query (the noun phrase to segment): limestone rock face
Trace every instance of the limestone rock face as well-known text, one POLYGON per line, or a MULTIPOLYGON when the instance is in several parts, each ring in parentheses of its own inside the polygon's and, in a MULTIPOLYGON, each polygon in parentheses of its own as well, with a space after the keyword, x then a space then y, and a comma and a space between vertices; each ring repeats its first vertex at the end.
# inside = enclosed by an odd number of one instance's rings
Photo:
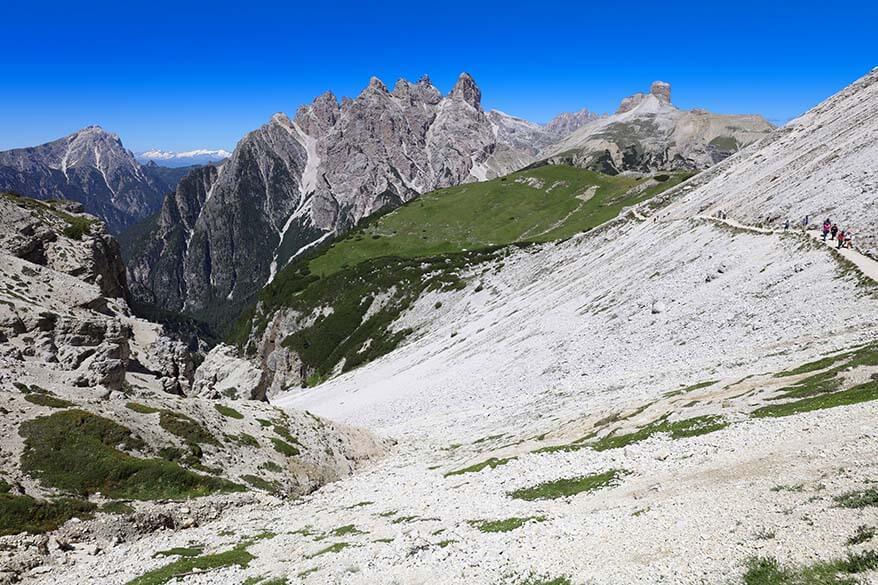
POLYGON ((236 349, 230 346, 221 344, 211 350, 196 371, 191 394, 200 398, 221 399, 262 399, 266 397, 261 384, 263 375, 261 370, 255 366, 248 360, 239 356, 236 349))
POLYGON ((130 151, 125 149, 119 137, 96 126, 90 126, 65 137, 39 146, 0 152, 0 191, 8 190, 39 199, 66 199, 81 203, 86 211, 102 218, 113 233, 117 233, 127 226, 156 212, 165 193, 173 188, 174 174, 163 173, 158 167, 142 166, 130 151))
POLYGON ((230 158, 218 166, 198 169, 181 181, 174 194, 167 197, 153 226, 127 244, 129 276, 135 298, 171 310, 183 310, 214 324, 251 302, 255 293, 292 258, 334 234, 339 234, 375 212, 396 207, 429 190, 500 176, 530 164, 539 150, 557 140, 574 122, 551 129, 497 112, 485 112, 481 105, 481 92, 470 74, 462 74, 449 94, 444 97, 427 76, 415 83, 402 79, 391 90, 377 77, 355 98, 339 100, 329 91, 299 109, 293 119, 278 113, 264 126, 244 137, 230 158))
POLYGON ((651 84, 650 94, 659 98, 660 99, 669 103, 671 102, 671 86, 669 83, 661 81, 656 81, 651 84))

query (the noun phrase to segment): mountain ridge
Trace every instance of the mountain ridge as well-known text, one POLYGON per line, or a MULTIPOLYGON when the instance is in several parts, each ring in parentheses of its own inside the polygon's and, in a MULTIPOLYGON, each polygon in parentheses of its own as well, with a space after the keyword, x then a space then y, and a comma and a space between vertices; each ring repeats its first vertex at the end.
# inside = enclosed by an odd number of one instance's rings
POLYGON ((538 148, 528 142, 535 137, 541 146, 554 140, 543 127, 502 114, 481 109, 481 91, 471 76, 463 72, 448 95, 443 96, 426 75, 415 83, 400 78, 391 90, 375 76, 355 99, 339 98, 327 91, 298 109, 293 119, 282 113, 275 114, 265 125, 245 135, 229 158, 216 166, 217 172, 201 170, 166 200, 166 206, 196 210, 194 223, 183 222, 169 209, 160 215, 149 251, 134 255, 130 271, 133 290, 145 300, 169 308, 203 314, 216 304, 242 306, 292 257, 349 228, 381 209, 390 209, 432 189, 499 176, 533 161, 538 148), (173 262, 156 259, 172 256, 173 262))
POLYGON ((124 147, 118 135, 108 132, 96 125, 91 125, 62 138, 33 147, 21 148, 0 152, 0 189, 42 199, 68 199, 82 203, 87 211, 105 220, 111 232, 116 233, 157 211, 166 192, 173 189, 173 179, 166 174, 153 172, 151 168, 140 164, 131 152, 124 147))

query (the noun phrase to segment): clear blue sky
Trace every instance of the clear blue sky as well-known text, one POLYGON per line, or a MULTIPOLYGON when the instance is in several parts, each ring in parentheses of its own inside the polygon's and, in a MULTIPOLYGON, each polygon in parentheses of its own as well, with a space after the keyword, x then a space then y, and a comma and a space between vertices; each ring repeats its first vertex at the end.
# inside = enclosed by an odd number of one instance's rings
POLYGON ((462 70, 471 72, 483 91, 483 106, 544 122, 557 112, 585 107, 598 112, 613 111, 623 96, 644 89, 657 78, 673 83, 674 101, 683 108, 704 107, 721 113, 758 112, 777 122, 793 117, 878 65, 878 9, 873 2, 713 1, 517 1, 437 0, 433 2, 312 0, 308 3, 254 0, 191 2, 121 0, 0 0, 0 22, 4 22, 0 58, 0 149, 37 144, 95 123, 119 134, 130 149, 232 148, 243 134, 265 122, 277 110, 293 114, 298 106, 329 88, 338 95, 355 96, 375 74, 391 86, 398 77, 416 79, 426 72, 445 93, 462 70))

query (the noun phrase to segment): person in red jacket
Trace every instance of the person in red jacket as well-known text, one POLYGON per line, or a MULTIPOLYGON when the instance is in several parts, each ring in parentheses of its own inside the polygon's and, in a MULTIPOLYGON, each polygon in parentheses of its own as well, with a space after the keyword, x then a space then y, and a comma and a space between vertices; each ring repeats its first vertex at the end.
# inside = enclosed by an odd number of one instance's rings
POLYGON ((832 226, 831 221, 828 217, 822 226, 822 238, 824 242, 825 242, 830 231, 832 226))
POLYGON ((840 230, 837 237, 838 244, 837 245, 837 249, 841 249, 844 245, 845 239, 845 232, 842 230, 840 230))

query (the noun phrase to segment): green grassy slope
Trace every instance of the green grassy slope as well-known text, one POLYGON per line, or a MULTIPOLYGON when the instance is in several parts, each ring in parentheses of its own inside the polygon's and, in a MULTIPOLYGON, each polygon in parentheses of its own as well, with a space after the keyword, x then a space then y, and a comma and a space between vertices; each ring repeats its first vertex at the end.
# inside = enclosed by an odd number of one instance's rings
POLYGON ((655 179, 604 175, 575 167, 543 166, 485 182, 458 186, 425 194, 392 212, 365 222, 331 245, 287 266, 259 293, 259 305, 244 314, 229 339, 250 354, 257 350, 253 343, 247 344, 251 331, 262 332, 276 309, 293 308, 301 315, 315 315, 310 324, 284 338, 281 343, 294 351, 302 361, 304 376, 314 385, 329 376, 341 362, 345 372, 393 350, 411 331, 392 331, 392 324, 425 290, 456 290, 465 286, 458 273, 480 263, 504 256, 504 247, 564 239, 616 217, 624 207, 643 201, 675 185, 689 176, 684 174, 662 175, 655 179), (366 315, 372 300, 390 291, 381 311, 366 315), (315 314, 319 307, 332 307, 331 315, 315 314))
POLYGON ((392 212, 353 231, 309 263, 310 272, 324 276, 373 258, 392 256, 407 257, 433 256, 518 242, 543 242, 565 238, 594 227, 615 217, 623 207, 637 203, 677 184, 690 175, 663 175, 668 179, 639 192, 628 192, 649 179, 607 175, 567 166, 543 166, 482 183, 471 183, 428 193, 392 212))

